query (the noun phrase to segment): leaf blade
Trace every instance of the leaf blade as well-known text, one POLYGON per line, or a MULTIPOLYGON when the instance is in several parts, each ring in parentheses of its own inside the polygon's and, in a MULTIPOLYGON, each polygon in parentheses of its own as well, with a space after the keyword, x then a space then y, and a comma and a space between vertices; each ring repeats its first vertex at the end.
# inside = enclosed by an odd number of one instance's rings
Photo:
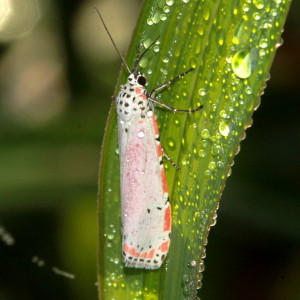
MULTIPOLYGON (((118 158, 115 152, 117 145, 116 116, 113 106, 108 123, 108 128, 103 145, 100 172, 99 213, 101 217, 99 250, 100 262, 99 273, 100 291, 100 299, 185 299, 193 299, 196 295, 200 282, 205 246, 210 227, 215 223, 215 215, 223 188, 246 128, 251 124, 251 115, 258 104, 260 94, 264 87, 280 34, 290 2, 258 1, 249 4, 242 1, 193 1, 177 2, 169 6, 162 1, 145 1, 127 60, 132 66, 136 44, 140 42, 145 46, 155 39, 160 31, 160 44, 147 54, 148 58, 141 62, 141 68, 149 78, 151 88, 191 67, 196 67, 196 70, 160 93, 159 100, 169 105, 185 109, 204 104, 203 111, 193 115, 175 114, 156 108, 163 146, 170 157, 183 168, 179 173, 167 163, 165 166, 172 207, 172 240, 167 264, 157 271, 149 271, 124 269, 121 262, 121 249, 119 213, 118 158), (168 17, 164 21, 162 15, 166 13, 166 7, 169 7, 168 17)), ((119 82, 125 82, 125 74, 121 73, 119 82)))

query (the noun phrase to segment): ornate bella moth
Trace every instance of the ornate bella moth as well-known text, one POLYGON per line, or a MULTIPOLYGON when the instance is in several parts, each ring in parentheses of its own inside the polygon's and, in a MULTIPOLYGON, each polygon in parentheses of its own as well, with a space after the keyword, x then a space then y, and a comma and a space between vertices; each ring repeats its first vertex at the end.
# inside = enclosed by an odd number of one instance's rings
POLYGON ((165 259, 170 245, 171 225, 171 212, 165 175, 162 159, 163 154, 173 164, 175 168, 179 169, 163 151, 160 143, 159 132, 153 110, 152 102, 156 103, 174 112, 192 113, 200 110, 202 106, 192 110, 179 110, 159 102, 152 97, 155 92, 169 85, 194 69, 190 69, 153 89, 150 93, 145 89, 146 79, 144 75, 137 71, 138 63, 145 54, 154 44, 158 38, 141 54, 138 51, 132 70, 130 70, 123 57, 116 46, 109 32, 99 11, 95 8, 115 48, 127 69, 129 75, 126 83, 120 87, 120 91, 115 100, 118 118, 118 137, 120 164, 121 215, 122 233, 122 256, 126 267, 153 269, 159 268, 165 259))

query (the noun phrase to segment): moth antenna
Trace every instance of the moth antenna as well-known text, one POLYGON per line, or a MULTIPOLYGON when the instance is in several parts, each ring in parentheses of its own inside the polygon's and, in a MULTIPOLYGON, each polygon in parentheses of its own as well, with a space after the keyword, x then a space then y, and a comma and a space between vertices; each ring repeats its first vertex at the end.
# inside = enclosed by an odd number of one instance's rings
POLYGON ((125 65, 128 72, 131 73, 131 72, 124 58, 117 47, 108 29, 100 12, 96 7, 94 7, 99 16, 102 23, 112 43, 115 49, 122 60, 124 64, 125 65))
POLYGON ((132 72, 136 71, 137 67, 137 66, 139 62, 145 54, 156 42, 160 37, 160 34, 147 48, 143 51, 141 55, 137 56, 135 60, 132 72))

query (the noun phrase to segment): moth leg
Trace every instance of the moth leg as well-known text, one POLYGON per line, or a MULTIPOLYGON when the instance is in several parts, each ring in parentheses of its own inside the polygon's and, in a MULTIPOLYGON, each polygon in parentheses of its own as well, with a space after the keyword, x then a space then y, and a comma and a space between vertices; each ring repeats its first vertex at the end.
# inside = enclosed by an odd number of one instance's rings
POLYGON ((180 167, 177 166, 172 160, 165 152, 162 147, 161 149, 164 156, 172 165, 176 170, 181 171, 180 167))
POLYGON ((191 110, 187 110, 177 109, 175 108, 158 101, 158 100, 155 99, 150 96, 148 96, 148 100, 149 100, 172 111, 175 112, 192 113, 199 111, 203 106, 204 105, 201 105, 195 109, 191 110))
POLYGON ((155 92, 171 84, 175 81, 183 77, 187 74, 194 70, 194 68, 190 68, 190 69, 180 74, 172 79, 165 82, 166 83, 161 84, 155 88, 151 90, 150 95, 151 98, 155 92))

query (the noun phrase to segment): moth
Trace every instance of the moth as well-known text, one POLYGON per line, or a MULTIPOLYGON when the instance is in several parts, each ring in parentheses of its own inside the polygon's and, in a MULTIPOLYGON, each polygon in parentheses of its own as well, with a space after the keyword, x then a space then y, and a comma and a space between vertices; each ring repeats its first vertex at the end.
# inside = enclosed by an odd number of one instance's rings
POLYGON ((175 168, 180 169, 170 159, 163 150, 160 143, 159 131, 153 109, 153 102, 174 112, 192 113, 201 110, 202 105, 193 110, 182 110, 171 107, 155 99, 154 94, 192 71, 192 68, 153 89, 149 93, 145 87, 147 81, 145 75, 137 70, 140 60, 157 41, 159 37, 150 44, 141 54, 139 46, 132 70, 130 69, 117 47, 105 24, 100 11, 96 10, 107 33, 129 74, 126 83, 120 87, 120 90, 115 100, 117 113, 120 168, 121 223, 122 239, 122 257, 126 267, 153 269, 159 268, 166 258, 170 244, 171 228, 171 210, 165 173, 162 158, 163 154, 172 163, 175 168))

